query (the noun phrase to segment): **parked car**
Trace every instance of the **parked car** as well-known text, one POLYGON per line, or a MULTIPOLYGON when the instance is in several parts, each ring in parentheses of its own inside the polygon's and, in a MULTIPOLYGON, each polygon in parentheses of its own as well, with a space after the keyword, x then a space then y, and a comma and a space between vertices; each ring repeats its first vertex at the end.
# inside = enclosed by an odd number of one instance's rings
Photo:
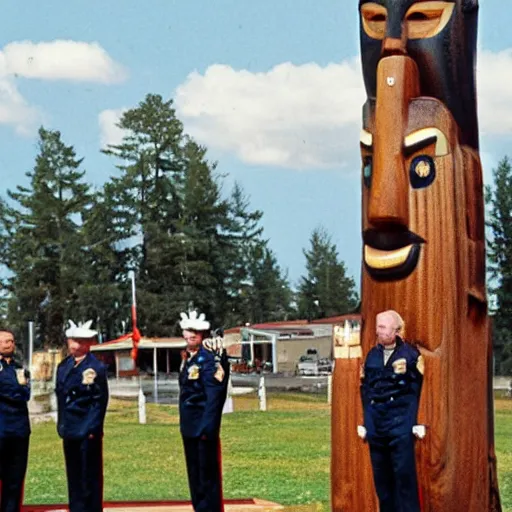
POLYGON ((296 373, 299 375, 310 375, 317 376, 331 373, 332 369, 332 362, 327 358, 320 358, 317 349, 308 349, 305 355, 301 356, 297 365, 296 373))

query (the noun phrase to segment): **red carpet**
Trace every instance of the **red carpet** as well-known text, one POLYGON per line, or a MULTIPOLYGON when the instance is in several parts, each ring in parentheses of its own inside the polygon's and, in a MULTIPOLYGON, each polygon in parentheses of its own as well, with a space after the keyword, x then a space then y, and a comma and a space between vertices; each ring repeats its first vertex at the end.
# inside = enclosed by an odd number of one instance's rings
MULTIPOLYGON (((165 512, 194 512, 189 501, 141 501, 139 502, 105 502, 104 507, 105 512, 113 511, 118 512, 140 512, 144 511, 165 512)), ((281 506, 275 503, 257 499, 246 499, 242 500, 225 500, 225 512, 266 512, 282 510, 281 506)), ((63 504, 52 505, 24 505, 22 512, 64 512, 68 510, 67 506, 63 504)))

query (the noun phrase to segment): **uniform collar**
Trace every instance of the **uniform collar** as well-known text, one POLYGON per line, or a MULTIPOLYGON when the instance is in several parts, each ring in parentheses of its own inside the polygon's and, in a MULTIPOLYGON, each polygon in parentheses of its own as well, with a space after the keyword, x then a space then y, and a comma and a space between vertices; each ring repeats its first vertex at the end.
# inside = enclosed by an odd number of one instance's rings
POLYGON ((83 362, 88 360, 91 354, 89 352, 82 357, 83 358, 76 359, 72 356, 69 356, 69 360, 71 364, 72 367, 77 367, 83 363, 83 362))
POLYGON ((190 360, 197 356, 201 350, 202 349, 202 345, 200 345, 198 349, 195 351, 186 351, 187 355, 187 359, 190 360))
MULTIPOLYGON (((393 350, 395 350, 401 346, 404 342, 400 336, 396 336, 395 341, 395 345, 393 348, 393 350)), ((380 343, 378 343, 377 346, 380 349, 378 350, 384 351, 385 349, 385 347, 380 343)))
POLYGON ((77 366, 81 363, 87 358, 87 354, 84 355, 78 358, 73 358, 74 360, 74 365, 77 366))

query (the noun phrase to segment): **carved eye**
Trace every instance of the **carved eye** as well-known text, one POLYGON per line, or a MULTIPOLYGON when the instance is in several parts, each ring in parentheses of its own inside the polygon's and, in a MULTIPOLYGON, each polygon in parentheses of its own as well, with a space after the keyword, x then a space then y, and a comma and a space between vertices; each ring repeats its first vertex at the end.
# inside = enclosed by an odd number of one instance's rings
POLYGON ((372 174, 372 156, 368 156, 363 158, 363 181, 366 187, 370 188, 371 184, 372 174))
POLYGON ((409 22, 428 21, 429 19, 427 15, 425 13, 421 12, 412 12, 408 15, 407 20, 409 22))
POLYGON ((407 31, 407 37, 410 39, 421 39, 433 37, 442 31, 450 19, 455 5, 453 2, 441 1, 427 1, 413 4, 406 13, 405 20, 407 31))
POLYGON ((371 1, 370 3, 366 3, 361 6, 361 15, 363 28, 368 36, 374 39, 384 39, 386 31, 387 11, 384 7, 371 1))
POLYGON ((412 188, 424 188, 430 185, 434 181, 436 174, 435 164, 433 158, 427 155, 420 155, 412 160, 410 167, 410 180, 412 188))

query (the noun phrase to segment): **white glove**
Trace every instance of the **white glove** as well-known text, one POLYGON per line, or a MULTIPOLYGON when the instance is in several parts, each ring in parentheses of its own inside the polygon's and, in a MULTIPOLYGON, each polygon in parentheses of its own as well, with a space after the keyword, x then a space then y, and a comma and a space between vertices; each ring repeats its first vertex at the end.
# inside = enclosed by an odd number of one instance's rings
POLYGON ((366 438, 367 432, 366 428, 364 426, 360 425, 358 425, 357 428, 357 434, 360 438, 364 440, 366 438))
POLYGON ((223 338, 219 337, 214 337, 216 338, 208 338, 203 341, 203 344, 206 349, 214 353, 214 354, 221 355, 222 352, 224 348, 224 343, 223 338))
POLYGON ((414 425, 412 429, 413 434, 419 439, 421 439, 425 438, 426 434, 426 427, 423 425, 414 425))

